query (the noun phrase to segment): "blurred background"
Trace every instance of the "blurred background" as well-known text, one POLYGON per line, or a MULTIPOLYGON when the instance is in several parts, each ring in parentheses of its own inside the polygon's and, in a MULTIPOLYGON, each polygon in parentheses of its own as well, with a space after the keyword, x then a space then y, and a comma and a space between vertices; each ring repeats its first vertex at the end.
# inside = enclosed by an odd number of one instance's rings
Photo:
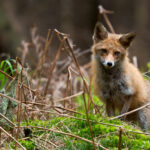
MULTIPOLYGON (((134 42, 130 51, 130 56, 137 56, 139 66, 145 67, 147 62, 150 61, 150 23, 149 11, 150 9, 150 0, 86 0, 24 0, 1 0, 0 3, 0 54, 7 53, 12 57, 18 55, 17 49, 20 45, 21 41, 24 40, 28 41, 31 37, 31 29, 33 25, 37 26, 39 30, 38 31, 42 36, 46 37, 48 29, 57 29, 62 32, 70 34, 73 41, 77 48, 79 48, 83 51, 90 48, 92 44, 92 36, 95 23, 99 19, 106 25, 104 20, 98 14, 98 5, 103 5, 106 9, 115 11, 113 15, 109 15, 110 20, 117 34, 118 33, 125 33, 135 31, 137 36, 134 42)), ((90 60, 90 53, 86 59, 90 60)))

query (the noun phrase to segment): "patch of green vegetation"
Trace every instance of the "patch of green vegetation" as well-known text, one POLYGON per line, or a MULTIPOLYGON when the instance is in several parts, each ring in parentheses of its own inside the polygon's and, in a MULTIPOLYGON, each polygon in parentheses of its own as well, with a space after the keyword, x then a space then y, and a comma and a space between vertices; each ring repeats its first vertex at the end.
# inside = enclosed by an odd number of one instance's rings
MULTIPOLYGON (((117 127, 112 126, 108 125, 104 125, 98 122, 99 120, 103 120, 103 123, 107 123, 116 125, 120 125, 124 128, 125 128, 124 132, 122 134, 122 149, 124 149, 127 147, 132 150, 143 149, 147 150, 150 149, 150 137, 142 134, 138 134, 127 131, 129 130, 141 132, 137 129, 132 126, 118 120, 114 120, 110 121, 109 122, 107 118, 101 118, 100 115, 95 115, 91 114, 93 115, 89 115, 91 120, 96 121, 94 122, 91 121, 92 131, 95 139, 95 143, 100 143, 105 147, 111 149, 118 149, 119 135, 119 128, 117 127)), ((33 121, 30 120, 28 124, 26 122, 22 122, 22 126, 34 126, 48 128, 55 128, 55 130, 63 131, 64 132, 73 134, 91 140, 91 137, 88 124, 87 121, 80 120, 72 118, 58 117, 48 121, 35 120, 33 121)), ((76 149, 81 150, 91 150, 93 149, 93 145, 84 141, 80 140, 76 138, 61 134, 48 131, 41 130, 37 128, 32 128, 32 137, 36 136, 37 137, 41 137, 39 136, 49 134, 49 140, 51 141, 57 138, 62 141, 64 145, 58 148, 61 150, 72 150, 76 149)), ((29 140, 20 140, 20 143, 29 150, 36 148, 36 147, 35 143, 29 140)), ((74 115, 78 118, 84 119, 87 117, 84 115, 74 115)), ((101 150, 100 146, 98 150, 101 150)))
MULTIPOLYGON (((37 148, 37 144, 33 142, 37 138, 43 137, 47 137, 47 140, 51 141, 55 141, 53 142, 60 147, 58 148, 53 147, 54 150, 76 150, 74 149, 81 150, 91 150, 93 149, 93 145, 80 139, 62 134, 61 133, 57 133, 46 130, 40 129, 38 127, 48 128, 49 129, 53 129, 67 133, 73 134, 89 140, 92 141, 88 123, 86 114, 85 112, 84 101, 82 96, 78 96, 75 100, 78 107, 76 111, 77 111, 83 114, 84 115, 78 114, 73 115, 77 118, 65 117, 59 117, 51 116, 51 119, 46 121, 42 120, 29 120, 28 123, 24 122, 20 123, 22 124, 20 125, 30 129, 30 125, 38 128, 31 128, 32 132, 32 136, 30 136, 28 140, 23 140, 19 139, 19 141, 27 150, 42 149, 43 149, 39 144, 37 148), (57 144, 60 143, 62 144, 57 144)), ((95 104, 97 104, 98 105, 100 110, 100 114, 93 114, 93 105, 90 105, 89 112, 89 117, 94 138, 95 143, 98 143, 107 148, 111 150, 116 150, 118 149, 119 141, 119 129, 120 131, 119 125, 122 129, 122 139, 121 146, 122 150, 128 149, 131 150, 139 150, 143 149, 146 150, 150 150, 150 136, 149 136, 142 134, 134 133, 137 132, 141 132, 139 129, 125 122, 120 121, 119 119, 113 120, 109 120, 109 118, 104 115, 103 106, 102 102, 100 101, 98 97, 94 95, 93 97, 95 104), (130 132, 133 131, 135 132, 130 132)), ((87 94, 85 95, 86 99, 86 104, 88 104, 88 96, 87 94)), ((11 145, 12 149, 14 147, 14 143, 12 143, 11 145)), ((98 147, 99 150, 102 150, 102 148, 98 147)))
MULTIPOLYGON (((13 67, 12 62, 16 60, 10 59, 6 59, 8 60, 4 60, 0 62, 0 70, 1 70, 6 73, 10 73, 8 74, 12 75, 14 74, 14 70, 13 67)), ((7 76, 2 73, 0 73, 0 91, 4 88, 7 82, 8 78, 7 76)))
MULTIPOLYGON (((30 140, 18 140, 19 143, 28 150, 34 150, 35 146, 36 146, 34 142, 30 140)), ((13 141, 10 146, 13 150, 15 147, 15 143, 13 141)))

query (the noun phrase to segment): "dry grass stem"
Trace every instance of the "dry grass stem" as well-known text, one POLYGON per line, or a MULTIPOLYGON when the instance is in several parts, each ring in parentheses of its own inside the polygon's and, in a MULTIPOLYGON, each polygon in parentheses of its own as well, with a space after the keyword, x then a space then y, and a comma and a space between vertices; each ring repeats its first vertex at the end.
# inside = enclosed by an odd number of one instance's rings
POLYGON ((16 143, 24 150, 26 150, 26 148, 25 148, 12 136, 6 131, 1 127, 0 128, 1 132, 2 131, 8 136, 16 143))

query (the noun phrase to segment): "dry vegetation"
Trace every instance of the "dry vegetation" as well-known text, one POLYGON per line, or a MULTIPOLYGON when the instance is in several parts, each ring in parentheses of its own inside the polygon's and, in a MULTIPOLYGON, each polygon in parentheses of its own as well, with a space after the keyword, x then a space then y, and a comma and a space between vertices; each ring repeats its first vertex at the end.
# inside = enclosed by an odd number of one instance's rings
MULTIPOLYGON (((99 100, 93 95, 91 83, 91 78, 89 74, 90 63, 80 66, 78 60, 87 53, 89 53, 89 50, 82 51, 78 50, 74 50, 74 47, 68 35, 55 30, 49 30, 46 39, 37 34, 37 28, 33 27, 31 34, 31 42, 27 42, 23 41, 19 49, 21 53, 21 59, 17 58, 13 66, 15 71, 13 75, 0 70, 1 74, 9 78, 4 89, 0 94, 1 98, 1 107, 3 107, 7 104, 4 111, 1 111, 0 116, 2 118, 0 130, 0 145, 1 149, 61 149, 109 149, 109 148, 122 150, 122 148, 127 149, 133 149, 132 144, 135 150, 138 147, 146 149, 150 148, 150 138, 145 135, 150 135, 149 133, 144 133, 137 129, 118 120, 110 120, 106 118, 103 110, 103 106, 99 100), (31 71, 31 67, 25 62, 29 61, 33 63, 32 68, 36 68, 31 71), (56 54, 53 52, 55 47, 57 50, 56 54)), ((105 11, 104 16, 112 31, 114 31, 109 21, 105 11)))

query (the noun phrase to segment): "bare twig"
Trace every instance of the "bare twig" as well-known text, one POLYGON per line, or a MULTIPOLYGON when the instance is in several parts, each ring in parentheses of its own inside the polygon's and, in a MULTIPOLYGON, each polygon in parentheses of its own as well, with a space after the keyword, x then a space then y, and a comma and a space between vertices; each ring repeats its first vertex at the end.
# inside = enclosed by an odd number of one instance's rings
POLYGON ((107 24, 110 29, 111 32, 114 33, 115 33, 113 26, 112 27, 111 23, 108 18, 107 14, 112 14, 113 12, 114 11, 109 11, 105 9, 104 9, 102 5, 99 5, 98 9, 99 7, 99 13, 102 14, 103 14, 103 16, 107 24))
POLYGON ((150 105, 150 102, 136 109, 132 110, 128 112, 117 116, 110 119, 111 120, 112 120, 125 116, 140 110, 150 105))
POLYGON ((47 82, 45 88, 44 92, 44 96, 46 96, 48 88, 49 85, 51 80, 52 74, 55 68, 57 59, 58 59, 61 52, 63 46, 66 39, 64 38, 62 42, 61 42, 57 53, 55 59, 54 58, 53 64, 50 70, 50 71, 47 82))
POLYGON ((82 91, 78 93, 67 97, 56 100, 53 101, 57 103, 58 102, 60 102, 71 99, 72 98, 76 97, 83 94, 83 91, 82 91))
POLYGON ((17 126, 15 124, 2 114, 0 112, 0 117, 2 117, 3 118, 13 126, 17 126))
MULTIPOLYGON (((19 104, 21 103, 19 100, 15 99, 4 94, 0 93, 0 96, 8 98, 10 100, 15 102, 19 104)), ((22 105, 28 107, 26 104, 22 103, 22 105)))
POLYGON ((58 146, 52 142, 44 139, 43 138, 39 138, 36 136, 34 137, 36 137, 40 140, 41 140, 47 143, 52 145, 57 148, 58 148, 58 146))
MULTIPOLYGON (((17 118, 18 126, 17 130, 16 139, 18 139, 20 131, 20 125, 21 117, 22 113, 21 115, 22 111, 22 101, 21 86, 19 84, 19 78, 17 82, 17 87, 16 96, 18 100, 21 98, 20 102, 17 107, 18 107, 17 118)), ((20 80, 22 83, 22 74, 23 66, 21 69, 21 73, 18 75, 18 79, 20 76, 20 80)), ((15 150, 16 150, 18 145, 16 142, 15 146, 15 150)), ((16 57, 16 61, 18 64, 19 61, 16 57)))
POLYGON ((87 119, 89 126, 89 128, 91 136, 93 142, 94 150, 96 150, 96 148, 95 144, 92 130, 91 125, 88 114, 88 111, 86 103, 85 93, 83 93, 84 106, 85 106, 86 113, 87 119))
MULTIPOLYGON (((65 97, 69 96, 68 95, 68 91, 69 79, 69 71, 67 74, 66 86, 65 93, 65 97)), ((66 105, 66 101, 64 101, 64 108, 66 105)))
POLYGON ((82 115, 85 115, 81 113, 73 110, 71 109, 65 108, 58 106, 52 106, 57 108, 60 109, 65 110, 71 112, 82 115))
MULTIPOLYGON (((40 65, 44 63, 47 51, 52 41, 54 34, 53 30, 51 33, 51 30, 48 30, 47 38, 46 41, 45 46, 43 52, 43 54, 34 72, 32 78, 34 78, 37 73, 38 69, 39 71, 40 65)), ((41 69, 43 70, 43 64, 41 69)))
POLYGON ((89 98, 93 104, 95 108, 95 110, 96 108, 98 112, 99 111, 92 98, 89 92, 88 86, 85 79, 83 74, 80 68, 80 66, 78 62, 77 58, 76 58, 70 43, 68 39, 66 37, 66 42, 68 46, 72 56, 74 62, 76 66, 83 81, 83 82, 85 89, 89 96, 89 98))
POLYGON ((24 150, 26 150, 26 148, 21 145, 17 140, 6 131, 1 127, 0 128, 1 132, 2 131, 8 136, 16 143, 24 150))

